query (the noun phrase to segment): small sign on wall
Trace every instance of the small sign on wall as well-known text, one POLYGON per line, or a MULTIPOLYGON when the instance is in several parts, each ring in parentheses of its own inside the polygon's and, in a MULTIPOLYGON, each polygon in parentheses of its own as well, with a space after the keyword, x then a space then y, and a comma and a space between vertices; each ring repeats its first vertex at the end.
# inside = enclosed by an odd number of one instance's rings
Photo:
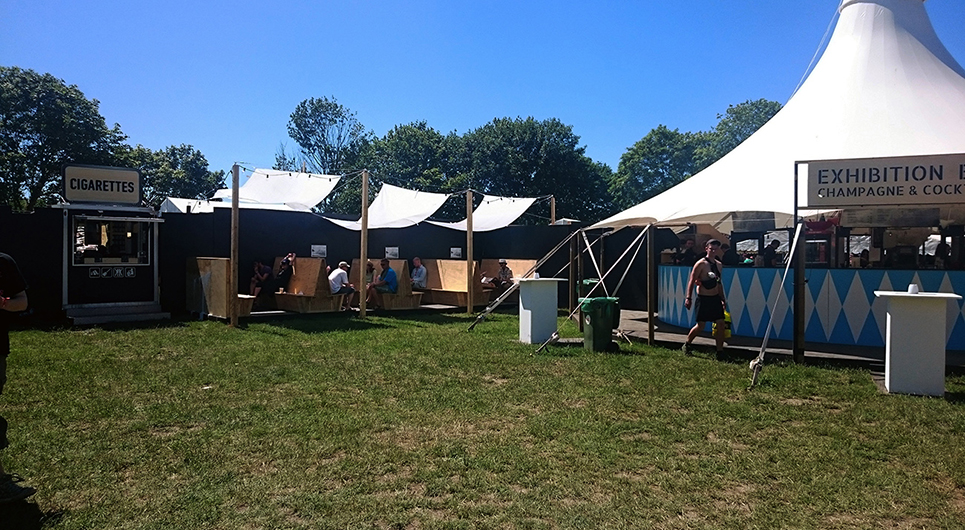
POLYGON ((399 247, 385 247, 385 258, 390 259, 399 259, 399 247))
POLYGON ((455 259, 460 259, 463 257, 462 252, 462 248, 460 247, 451 247, 450 250, 450 258, 455 259))
POLYGON ((316 258, 327 258, 327 245, 311 245, 311 257, 316 258))

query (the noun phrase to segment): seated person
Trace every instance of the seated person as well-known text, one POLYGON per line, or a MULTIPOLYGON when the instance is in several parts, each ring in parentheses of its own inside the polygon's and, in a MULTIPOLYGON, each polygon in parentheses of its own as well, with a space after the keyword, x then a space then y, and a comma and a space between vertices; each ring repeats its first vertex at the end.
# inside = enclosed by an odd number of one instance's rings
POLYGON ((498 260, 499 267, 500 267, 495 278, 493 278, 492 283, 497 291, 500 294, 513 286, 513 271, 508 267, 507 260, 502 258, 498 260))
POLYGON ((427 269, 423 266, 420 257, 413 257, 413 269, 411 275, 412 290, 422 291, 426 289, 427 275, 427 269))
POLYGON ((381 270, 380 276, 367 286, 367 293, 366 302, 373 304, 371 309, 379 309, 383 307, 383 300, 382 295, 386 293, 395 294, 398 287, 397 276, 395 272, 391 267, 388 259, 383 258, 380 262, 381 270))
POLYGON ((266 265, 260 260, 254 260, 254 274, 251 280, 249 294, 257 297, 260 293, 262 289, 271 279, 273 275, 271 267, 266 265))
POLYGON ((286 257, 282 259, 279 270, 276 275, 275 279, 271 283, 273 293, 278 292, 284 293, 288 290, 288 286, 292 276, 294 275, 294 265, 295 253, 289 253, 286 257))
POLYGON ((328 279, 330 283, 331 290, 333 295, 345 295, 342 310, 344 311, 350 309, 351 296, 355 291, 354 286, 348 282, 348 271, 350 267, 347 262, 341 261, 336 269, 328 275, 328 279))
POLYGON ((684 242, 684 246, 683 250, 679 250, 674 256, 674 264, 676 265, 692 267, 698 259, 695 249, 695 241, 692 239, 686 239, 684 242))

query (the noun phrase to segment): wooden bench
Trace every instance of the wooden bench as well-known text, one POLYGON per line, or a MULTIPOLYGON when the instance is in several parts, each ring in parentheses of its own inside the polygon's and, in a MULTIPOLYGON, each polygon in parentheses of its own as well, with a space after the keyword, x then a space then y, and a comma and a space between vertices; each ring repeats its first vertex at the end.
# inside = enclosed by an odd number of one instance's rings
MULTIPOLYGON (((230 258, 192 257, 187 259, 186 266, 186 309, 191 312, 223 319, 230 318, 229 296, 230 288, 230 258)), ((255 297, 243 294, 237 294, 235 299, 238 307, 238 316, 242 317, 250 315, 255 297)))
MULTIPOLYGON (((412 292, 409 268, 407 260, 389 260, 390 266, 396 273, 398 285, 397 293, 382 293, 383 309, 390 310, 412 309, 420 307, 423 297, 423 292, 412 292)), ((360 291, 359 296, 364 296, 365 282, 360 280, 364 272, 359 259, 354 259, 350 270, 349 281, 360 291)), ((375 279, 381 273, 380 260, 371 260, 375 266, 375 279)))
MULTIPOLYGON (((463 260, 437 259, 423 259, 422 261, 427 270, 427 288, 423 291, 424 295, 422 300, 424 304, 438 304, 456 306, 464 306, 468 305, 467 268, 467 262, 463 260)), ((488 299, 484 293, 482 284, 480 282, 478 263, 473 262, 473 305, 486 305, 488 299)))
MULTIPOLYGON (((326 260, 322 258, 296 257, 294 263, 294 272, 284 293, 273 292, 275 306, 280 310, 303 313, 335 312, 340 310, 344 300, 344 295, 333 295, 328 279, 326 260)), ((277 257, 275 261, 274 270, 277 274, 283 257, 277 257)))

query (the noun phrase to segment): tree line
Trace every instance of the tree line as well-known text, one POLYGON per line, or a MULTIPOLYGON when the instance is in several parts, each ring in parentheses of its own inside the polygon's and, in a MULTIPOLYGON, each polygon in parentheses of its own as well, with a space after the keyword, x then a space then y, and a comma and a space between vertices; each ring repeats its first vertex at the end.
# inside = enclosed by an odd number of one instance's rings
MULTIPOLYGON (((660 125, 623 153, 617 171, 588 157, 572 127, 557 119, 499 118, 463 134, 438 132, 424 121, 398 125, 381 137, 366 129, 354 113, 332 97, 308 98, 297 105, 289 117, 288 132, 294 147, 279 146, 273 168, 331 174, 351 174, 364 167, 370 171, 372 190, 384 182, 404 187, 436 192, 454 192, 470 189, 493 195, 528 197, 555 196, 558 216, 595 221, 659 193, 708 166, 749 136, 781 108, 778 103, 760 99, 730 106, 712 131, 690 133, 660 125)), ((57 77, 15 67, 0 66, 0 202, 22 212, 56 203, 62 182, 62 166, 71 163, 137 168, 143 173, 145 201, 155 207, 168 196, 206 199, 225 184, 225 171, 211 171, 203 154, 189 144, 174 145, 155 151, 140 145, 131 146, 118 124, 109 127, 99 112, 99 103, 57 77)), ((361 208, 360 180, 347 177, 317 209, 332 214, 357 214, 361 208)), ((440 217, 457 218, 464 214, 465 201, 453 199, 440 213, 440 217)), ((532 214, 541 222, 550 215, 545 201, 532 214)))

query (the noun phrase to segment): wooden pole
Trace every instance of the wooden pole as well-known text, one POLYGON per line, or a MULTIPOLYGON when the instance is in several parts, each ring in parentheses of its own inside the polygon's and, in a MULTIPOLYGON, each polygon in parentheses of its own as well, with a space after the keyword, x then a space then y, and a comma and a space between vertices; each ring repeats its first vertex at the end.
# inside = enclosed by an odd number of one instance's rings
POLYGON ((369 174, 367 170, 362 170, 361 224, 360 247, 359 295, 359 299, 360 318, 366 318, 366 300, 367 292, 365 282, 366 265, 368 258, 367 254, 368 236, 368 182, 369 174))
POLYGON ((472 217, 473 209, 473 198, 471 190, 466 190, 466 197, 467 219, 466 223, 467 241, 467 313, 472 315, 474 304, 473 295, 475 279, 473 257, 473 221, 472 217))
POLYGON ((648 344, 653 345, 655 341, 655 313, 654 309, 657 304, 657 292, 656 287, 657 283, 656 242, 655 234, 656 228, 651 223, 647 229, 647 284, 648 338, 648 344))
POLYGON ((550 196, 550 223, 551 225, 555 224, 556 220, 556 207, 555 196, 550 196))
POLYGON ((238 327, 239 321, 238 313, 239 275, 239 179, 240 167, 235 163, 232 167, 232 196, 231 219, 231 246, 229 293, 229 315, 230 319, 229 324, 233 328, 238 327))

